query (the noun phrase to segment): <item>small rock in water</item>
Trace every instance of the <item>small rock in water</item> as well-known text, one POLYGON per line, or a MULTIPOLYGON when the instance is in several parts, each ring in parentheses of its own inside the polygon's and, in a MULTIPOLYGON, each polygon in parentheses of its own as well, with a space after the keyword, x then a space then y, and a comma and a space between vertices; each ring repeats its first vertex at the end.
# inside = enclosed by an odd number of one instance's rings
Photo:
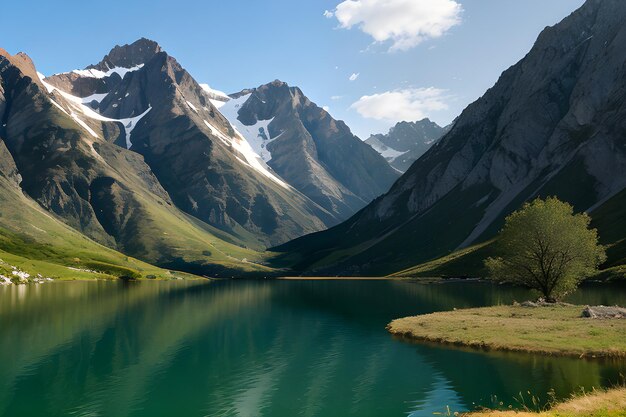
POLYGON ((626 318, 626 308, 619 307, 615 306, 614 307, 606 306, 586 306, 582 313, 582 317, 590 318, 594 319, 617 318, 623 319, 626 318))

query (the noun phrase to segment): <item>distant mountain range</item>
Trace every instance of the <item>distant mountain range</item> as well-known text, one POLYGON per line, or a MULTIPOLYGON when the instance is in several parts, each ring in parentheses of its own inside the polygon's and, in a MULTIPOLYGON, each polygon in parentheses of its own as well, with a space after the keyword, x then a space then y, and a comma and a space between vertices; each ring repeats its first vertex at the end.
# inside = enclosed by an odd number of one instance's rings
POLYGON ((286 253, 290 266, 306 274, 357 275, 379 275, 389 274, 491 239, 502 226, 505 216, 535 197, 555 196, 574 205, 576 211, 589 211, 604 243, 608 248, 609 260, 604 268, 626 263, 626 78, 626 2, 619 0, 588 0, 582 7, 558 24, 543 31, 530 52, 519 62, 504 72, 497 83, 460 115, 451 130, 414 163, 383 197, 378 198, 346 222, 329 230, 300 238, 276 249, 286 253))
POLYGON ((371 135, 365 142, 386 159, 392 167, 401 172, 405 172, 409 167, 443 136, 446 132, 450 130, 451 126, 441 127, 427 118, 416 122, 400 122, 390 129, 387 134, 379 134, 371 135))
POLYGON ((160 276, 173 269, 210 276, 265 276, 288 273, 328 275, 387 275, 443 271, 442 265, 455 264, 460 274, 476 274, 506 216, 532 198, 554 195, 590 213, 610 256, 605 268, 626 265, 626 25, 626 2, 619 0, 588 0, 578 11, 541 33, 529 54, 501 75, 499 81, 459 116, 451 127, 443 128, 428 120, 398 123, 388 134, 374 135, 365 143, 353 135, 347 126, 310 101, 299 88, 276 81, 230 95, 200 83, 154 41, 143 39, 113 49, 98 63, 79 70, 44 77, 25 53, 12 54, 0 49, 0 273, 21 264, 65 277, 69 268, 79 274, 97 268, 123 274, 134 271, 160 276))
MULTIPOLYGON (((98 63, 85 68, 47 77, 37 73, 33 62, 24 54, 10 55, 4 50, 0 56, 0 135, 2 176, 55 217, 96 242, 158 265, 211 275, 225 271, 268 270, 255 262, 261 249, 336 224, 356 212, 392 184, 398 176, 382 157, 351 134, 349 129, 306 98, 301 91, 278 81, 231 97, 198 82, 154 41, 141 39, 131 45, 117 46, 98 63)), ((0 227, 15 231, 9 218, 0 227)))

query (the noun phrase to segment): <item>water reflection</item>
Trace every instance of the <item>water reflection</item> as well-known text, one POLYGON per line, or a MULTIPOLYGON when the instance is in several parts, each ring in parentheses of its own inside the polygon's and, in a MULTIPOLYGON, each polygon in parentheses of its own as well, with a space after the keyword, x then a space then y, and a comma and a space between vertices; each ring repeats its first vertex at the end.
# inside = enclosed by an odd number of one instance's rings
MULTIPOLYGON (((227 282, 146 282, 127 285, 102 282, 55 283, 38 286, 0 288, 0 416, 48 415, 180 416, 428 416, 449 406, 453 411, 471 408, 473 402, 488 405, 492 395, 509 402, 519 391, 543 394, 553 387, 562 396, 577 388, 607 385, 626 370, 623 362, 608 363, 505 353, 487 353, 398 342, 385 332, 384 325, 393 318, 411 314, 523 300, 529 296, 521 290, 482 284, 425 285, 408 282, 311 281, 227 282)), ((625 288, 589 287, 572 298, 577 302, 613 304, 626 302, 625 288)))

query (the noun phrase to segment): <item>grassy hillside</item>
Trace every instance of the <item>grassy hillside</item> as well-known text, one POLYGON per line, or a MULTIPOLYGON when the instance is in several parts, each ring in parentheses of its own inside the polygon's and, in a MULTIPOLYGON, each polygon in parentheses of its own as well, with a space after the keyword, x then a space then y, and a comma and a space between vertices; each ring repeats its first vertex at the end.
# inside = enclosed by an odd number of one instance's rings
POLYGON ((494 241, 492 240, 487 242, 472 246, 468 248, 456 251, 446 256, 391 274, 392 277, 437 277, 472 278, 483 277, 487 274, 484 265, 484 259, 493 255, 493 247, 494 241))
POLYGON ((34 202, 20 194, 18 189, 12 188, 4 178, 0 177, 0 252, 0 273, 6 274, 14 266, 33 275, 38 273, 48 277, 63 279, 109 278, 134 272, 144 277, 153 276, 157 278, 190 277, 186 274, 173 274, 168 271, 126 256, 96 243, 72 229, 38 207, 34 202), (88 272, 97 270, 102 273, 88 272))
MULTIPOLYGON (((37 274, 60 279, 112 278, 122 275, 138 274, 145 278, 171 278, 175 277, 190 278, 190 274, 178 273, 157 267, 120 253, 95 242, 63 223, 53 215, 40 208, 35 202, 24 196, 19 188, 0 175, 0 273, 9 273, 12 265, 33 275, 37 274)), ((234 245, 223 243, 217 239, 213 247, 207 237, 198 232, 195 240, 191 239, 194 229, 180 230, 186 222, 180 221, 176 225, 170 225, 171 219, 166 215, 162 219, 166 227, 170 226, 172 240, 181 246, 181 258, 185 247, 189 248, 190 258, 209 247, 213 249, 224 268, 236 268, 246 271, 259 271, 265 267, 243 263, 236 257, 245 255, 249 252, 234 245)))
MULTIPOLYGON (((611 198, 591 212, 592 220, 592 227, 598 230, 601 244, 605 246, 608 258, 607 262, 601 266, 601 271, 590 279, 604 280, 626 279, 626 189, 611 198)), ((450 254, 391 274, 390 276, 403 277, 484 277, 486 273, 483 263, 484 259, 495 255, 497 241, 494 239, 457 251, 450 254)))
POLYGON ((606 245, 608 258, 607 267, 615 267, 621 265, 626 265, 626 190, 624 190, 607 201, 591 213, 593 219, 592 226, 598 229, 600 235, 601 243, 606 245))

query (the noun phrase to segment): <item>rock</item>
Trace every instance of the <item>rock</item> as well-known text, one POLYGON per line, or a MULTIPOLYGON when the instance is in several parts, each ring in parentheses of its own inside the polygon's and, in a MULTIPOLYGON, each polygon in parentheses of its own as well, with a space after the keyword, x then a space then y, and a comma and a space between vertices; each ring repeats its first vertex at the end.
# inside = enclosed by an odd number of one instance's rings
POLYGON ((538 307, 539 305, 538 303, 530 301, 525 301, 520 304, 523 307, 538 307))
POLYGON ((596 319, 607 319, 611 318, 626 319, 626 308, 615 306, 586 306, 582 313, 582 317, 596 319))
POLYGON ((536 302, 530 301, 525 301, 520 304, 521 303, 514 303, 515 306, 530 307, 534 308, 537 307, 553 307, 560 306, 558 307, 572 306, 572 304, 563 302, 549 302, 547 301, 543 298, 539 298, 536 302))

